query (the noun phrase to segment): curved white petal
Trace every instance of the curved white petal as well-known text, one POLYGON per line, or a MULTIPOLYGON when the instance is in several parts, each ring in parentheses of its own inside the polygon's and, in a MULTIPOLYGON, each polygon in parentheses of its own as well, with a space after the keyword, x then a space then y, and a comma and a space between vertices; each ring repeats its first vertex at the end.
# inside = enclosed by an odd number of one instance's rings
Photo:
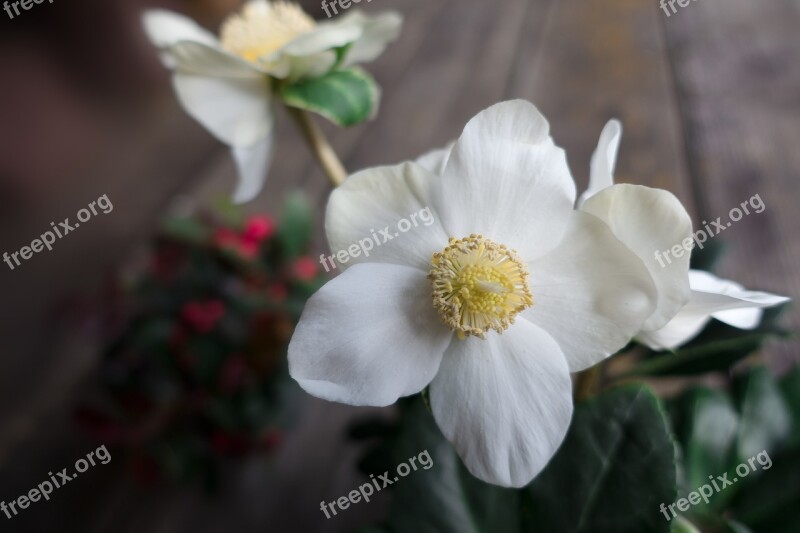
POLYGON ((387 406, 393 403, 400 397, 416 393, 429 384, 437 372, 444 352, 453 335, 441 322, 431 303, 430 286, 424 273, 412 268, 394 265, 361 264, 355 266, 328 283, 308 301, 290 343, 288 353, 290 374, 310 394, 328 400, 355 405, 387 406))
POLYGON ((441 176, 444 172, 452 150, 455 142, 450 142, 446 147, 429 151, 416 159, 415 162, 437 176, 441 176))
POLYGON ((233 195, 233 202, 238 204, 247 202, 255 198, 263 187, 271 163, 274 144, 274 136, 271 131, 264 139, 252 146, 246 147, 232 147, 232 152, 240 180, 233 195))
POLYGON ((655 350, 674 349, 686 343, 700 333, 712 317, 739 329, 752 329, 758 326, 763 313, 761 309, 788 302, 789 298, 762 292, 748 291, 737 283, 720 278, 703 271, 692 270, 689 274, 692 288, 690 300, 670 322, 662 328, 652 332, 642 332, 637 336, 638 340, 655 350))
POLYGON ((259 59, 259 66, 265 72, 276 78, 288 80, 294 82, 302 79, 320 77, 327 73, 336 64, 336 54, 332 51, 325 51, 303 56, 297 56, 283 53, 279 51, 259 59))
POLYGON ((433 189, 435 206, 442 217, 442 223, 449 236, 459 238, 476 233, 517 250, 523 259, 530 260, 542 256, 559 243, 571 213, 575 199, 575 188, 563 150, 555 146, 548 135, 549 127, 545 119, 531 103, 518 100, 495 105, 480 113, 469 122, 452 150, 444 173, 433 189))
POLYGON ((522 313, 523 317, 538 325, 557 341, 566 357, 571 372, 579 371, 595 364, 624 347, 640 329, 643 321, 653 312, 657 298, 656 289, 643 263, 618 240, 604 223, 594 216, 575 211, 563 240, 557 248, 543 258, 529 263, 529 284, 534 300, 533 306, 522 313))
POLYGON ((345 67, 372 61, 381 55, 389 43, 397 39, 400 34, 403 18, 399 13, 389 11, 373 16, 365 15, 359 11, 353 11, 341 17, 339 21, 332 23, 344 26, 354 26, 361 29, 361 36, 356 39, 348 50, 343 63, 345 67))
POLYGON ((180 42, 171 46, 164 52, 169 58, 172 68, 179 73, 221 78, 239 78, 260 80, 266 83, 267 79, 264 73, 257 70, 255 66, 248 62, 223 50, 195 42, 180 42))
POLYGON ((148 9, 143 12, 141 19, 146 34, 154 45, 161 48, 168 47, 182 41, 191 41, 205 44, 211 46, 218 46, 218 40, 213 34, 198 25, 191 19, 178 13, 162 9, 148 9))
POLYGON ((447 244, 448 239, 429 200, 429 187, 437 178, 415 163, 408 162, 400 165, 372 168, 354 174, 332 193, 327 207, 325 228, 333 256, 341 252, 347 263, 337 262, 343 269, 358 263, 367 262, 388 263, 411 266, 427 272, 433 253, 441 251, 447 244), (346 252, 351 249, 359 255, 346 252))
POLYGON ((523 319, 519 321, 501 335, 490 333, 486 340, 469 337, 463 340, 454 339, 446 351, 440 370, 430 387, 430 401, 433 414, 445 437, 451 442, 471 473, 483 481, 507 487, 520 487, 526 485, 545 467, 564 439, 572 413, 571 384, 566 362, 557 343, 538 327, 523 319))
POLYGON ((678 199, 667 191, 637 185, 621 184, 606 188, 590 198, 581 209, 596 216, 608 224, 615 236, 643 261, 658 290, 658 299, 656 308, 643 324, 642 330, 654 330, 662 327, 671 320, 689 299, 689 281, 688 274, 691 248, 694 244, 690 217, 678 199), (680 250, 680 258, 671 251, 676 245, 680 250), (670 251, 666 257, 661 252, 670 251), (682 248, 685 243, 688 249, 682 248))
MULTIPOLYGON (((757 328, 761 321, 763 314, 763 309, 754 307, 746 307, 748 308, 732 309, 713 313, 711 317, 739 329, 749 330, 757 328)), ((777 304, 766 304, 765 307, 777 304)))
POLYGON ((360 38, 364 30, 358 26, 324 22, 317 25, 314 30, 301 34, 282 47, 278 53, 282 53, 295 56, 307 56, 330 50, 350 44, 360 38))
POLYGON ((622 124, 614 118, 607 123, 601 133, 598 145, 591 158, 589 186, 579 199, 578 203, 579 207, 589 198, 604 189, 614 184, 614 173, 622 132, 622 124))
POLYGON ((269 82, 266 77, 250 78, 225 78, 176 72, 173 77, 173 84, 179 100, 186 112, 201 124, 223 143, 238 147, 250 147, 266 138, 271 132, 274 120, 269 82))
POLYGON ((684 344, 699 334, 712 318, 707 314, 688 312, 682 310, 663 328, 653 331, 642 331, 636 337, 637 341, 657 351, 672 349, 676 348, 684 344))
POLYGON ((735 282, 717 277, 705 271, 691 270, 689 274, 693 297, 691 303, 698 312, 704 312, 721 321, 740 329, 753 329, 757 327, 763 314, 761 309, 781 304, 790 301, 788 297, 757 291, 749 291, 739 284, 735 282), (704 300, 699 301, 699 293, 705 293, 704 300), (719 296, 712 300, 712 295, 719 296))

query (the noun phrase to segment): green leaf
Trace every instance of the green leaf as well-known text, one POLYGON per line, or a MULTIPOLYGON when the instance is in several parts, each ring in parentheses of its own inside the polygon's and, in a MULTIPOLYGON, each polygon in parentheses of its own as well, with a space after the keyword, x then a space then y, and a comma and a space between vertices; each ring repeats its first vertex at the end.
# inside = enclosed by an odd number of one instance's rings
POLYGON ((301 192, 295 192, 289 196, 285 204, 283 213, 279 223, 277 238, 286 260, 294 260, 305 252, 312 235, 312 216, 311 207, 306 197, 301 192))
POLYGON ((374 116, 379 103, 380 91, 373 78, 363 70, 355 68, 334 70, 321 77, 301 81, 279 89, 279 95, 286 105, 316 113, 343 127, 358 124, 374 116))
POLYGON ((672 521, 670 531, 672 533, 702 533, 692 523, 685 518, 679 515, 672 521))
POLYGON ((210 238, 210 230, 198 219, 194 217, 187 217, 181 218, 173 217, 164 221, 162 233, 166 237, 182 242, 194 244, 203 244, 210 238))
POLYGON ((633 385, 618 388, 594 398, 577 407, 567 437, 556 455, 545 469, 525 491, 528 507, 523 524, 523 531, 615 532, 628 531, 668 532, 671 524, 660 510, 660 505, 674 502, 676 493, 675 449, 669 433, 666 418, 658 399, 645 386, 633 385))
POLYGON ((724 533, 752 533, 752 530, 744 525, 736 521, 732 520, 728 520, 725 525, 724 533))
MULTIPOLYGON (((678 399, 669 404, 676 435, 682 448, 683 478, 681 494, 684 496, 709 482, 709 476, 714 477, 729 471, 736 466, 736 446, 739 423, 739 416, 729 396, 723 392, 707 388, 696 388, 685 393, 678 399)), ((692 513, 702 515, 712 514, 711 509, 723 509, 728 500, 733 496, 732 492, 713 494, 708 505, 703 501, 692 507, 692 513)))
POLYGON ((800 365, 784 377, 780 383, 781 392, 792 419, 792 430, 789 438, 786 444, 791 447, 800 446, 800 365))
POLYGON ((772 465, 758 476, 748 477, 748 482, 742 485, 733 504, 737 519, 759 533, 783 533, 800 531, 800 474, 800 449, 796 448, 770 458, 772 465))
POLYGON ((790 336, 776 324, 787 305, 766 310, 760 326, 756 329, 748 331, 738 329, 716 321, 712 322, 702 334, 682 348, 672 352, 653 352, 626 374, 626 376, 646 376, 695 375, 715 371, 726 370, 736 362, 758 351, 767 340, 790 336))
POLYGON ((761 367, 746 375, 736 382, 736 397, 741 414, 741 420, 738 439, 738 456, 741 461, 745 461, 764 450, 771 452, 777 451, 791 430, 791 416, 787 405, 776 382, 766 368, 761 367))

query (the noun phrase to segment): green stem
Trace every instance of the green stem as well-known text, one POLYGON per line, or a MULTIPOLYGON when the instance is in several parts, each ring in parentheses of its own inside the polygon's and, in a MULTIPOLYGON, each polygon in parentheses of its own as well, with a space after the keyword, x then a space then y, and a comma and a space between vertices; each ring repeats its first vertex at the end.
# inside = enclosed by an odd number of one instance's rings
POLYGON ((313 121, 309 114, 304 110, 297 108, 287 106, 287 110, 297 124, 315 157, 335 187, 337 187, 343 183, 347 176, 347 172, 322 131, 313 121))

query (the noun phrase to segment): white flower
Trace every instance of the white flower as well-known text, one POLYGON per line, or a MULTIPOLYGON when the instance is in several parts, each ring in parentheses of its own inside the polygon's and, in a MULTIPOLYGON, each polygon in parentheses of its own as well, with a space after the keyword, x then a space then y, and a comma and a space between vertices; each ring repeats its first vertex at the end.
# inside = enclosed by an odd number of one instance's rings
POLYGON ((293 81, 321 76, 337 65, 344 67, 375 59, 399 33, 402 18, 393 12, 369 18, 356 10, 331 22, 316 22, 293 3, 252 0, 223 23, 219 39, 183 15, 163 10, 147 10, 143 16, 145 30, 151 41, 162 50, 162 58, 166 66, 174 70, 173 83, 178 99, 188 114, 198 121, 220 141, 230 146, 241 179, 234 195, 235 202, 245 202, 255 197, 263 186, 272 153, 274 118, 272 84, 275 79, 293 81), (336 56, 339 50, 344 50, 342 59, 336 56))
MULTIPOLYGON (((660 291, 659 298, 662 302, 672 300, 666 307, 675 311, 674 304, 678 301, 674 297, 685 285, 682 280, 684 274, 690 286, 689 301, 670 317, 670 312, 663 313, 656 319, 650 318, 637 335, 637 340, 656 350, 673 349, 687 342, 702 331, 712 317, 741 329, 754 329, 760 322, 762 314, 761 308, 777 305, 790 300, 784 297, 762 292, 747 291, 740 284, 718 278, 706 272, 689 269, 690 255, 686 254, 681 258, 673 258, 673 263, 662 268, 654 259, 654 252, 680 244, 686 236, 684 211, 674 206, 673 212, 665 211, 653 215, 652 222, 664 226, 665 231, 658 236, 658 240, 639 241, 626 238, 623 231, 615 231, 615 235, 628 245, 647 265, 660 291), (673 232, 669 228, 681 228, 673 232)), ((584 209, 603 218, 604 207, 635 185, 614 185, 613 174, 622 131, 619 121, 612 120, 605 126, 592 158, 589 186, 578 203, 584 209)), ((642 209, 649 212, 652 208, 651 204, 643 204, 642 209)), ((665 201, 662 206, 667 207, 671 204, 665 201)), ((660 190, 657 194, 669 194, 660 190)))
MULTIPOLYGON (((391 239, 343 265, 343 272, 309 300, 289 347, 289 372, 307 392, 325 399, 357 405, 386 406, 429 385, 431 408, 437 423, 475 477, 501 486, 524 486, 545 466, 563 440, 572 414, 570 373, 587 368, 622 348, 657 309, 657 290, 647 268, 598 217, 574 209, 576 191, 563 151, 550 139, 548 123, 533 105, 520 100, 495 105, 472 118, 451 150, 427 154, 421 164, 411 163, 365 170, 354 175, 332 193, 325 220, 331 250, 343 250, 383 229, 391 239), (393 236, 399 219, 430 206, 436 223, 393 236), (440 176, 427 169, 444 169, 440 176)), ((626 210, 628 198, 621 198, 617 208, 626 210)))

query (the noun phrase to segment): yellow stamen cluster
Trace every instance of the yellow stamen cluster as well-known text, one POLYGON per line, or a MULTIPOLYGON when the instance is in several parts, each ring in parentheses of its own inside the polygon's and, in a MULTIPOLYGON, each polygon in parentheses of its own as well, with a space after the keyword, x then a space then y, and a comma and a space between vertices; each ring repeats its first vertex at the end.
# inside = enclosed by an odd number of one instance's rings
POLYGON ((527 283, 528 273, 525 263, 520 259, 515 251, 476 234, 460 239, 451 238, 447 247, 442 251, 433 255, 428 278, 433 286, 433 304, 442 318, 443 322, 462 338, 472 335, 484 338, 491 328, 500 333, 509 327, 518 313, 533 305, 533 298, 527 283))
POLYGON ((261 57, 276 51, 300 34, 313 30, 317 23, 296 4, 292 2, 276 1, 272 2, 255 0, 248 2, 239 13, 230 16, 222 25, 220 38, 224 49, 251 62, 255 62, 261 57))

